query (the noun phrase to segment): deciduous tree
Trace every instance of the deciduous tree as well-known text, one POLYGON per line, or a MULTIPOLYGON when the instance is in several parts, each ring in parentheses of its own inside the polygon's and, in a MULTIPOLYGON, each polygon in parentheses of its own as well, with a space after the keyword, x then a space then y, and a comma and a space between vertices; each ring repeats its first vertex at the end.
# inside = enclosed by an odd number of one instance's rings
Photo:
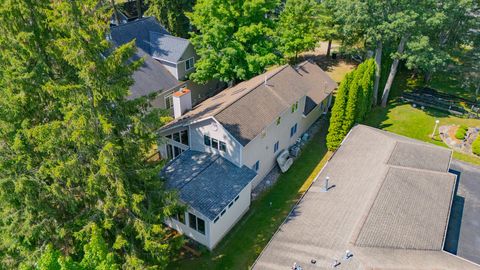
POLYGON ((187 14, 196 30, 193 34, 191 40, 200 58, 195 65, 196 71, 189 77, 198 82, 205 82, 213 78, 228 82, 248 79, 264 71, 266 67, 278 62, 279 57, 276 53, 276 47, 274 43, 274 25, 271 17, 274 10, 279 5, 279 0, 197 0, 192 12, 187 14))
POLYGON ((149 6, 149 7, 145 14, 149 16, 155 16, 160 23, 165 26, 167 30, 171 33, 176 36, 187 38, 189 37, 190 25, 189 19, 187 18, 186 13, 191 11, 195 1, 193 0, 146 0, 146 2, 149 6))

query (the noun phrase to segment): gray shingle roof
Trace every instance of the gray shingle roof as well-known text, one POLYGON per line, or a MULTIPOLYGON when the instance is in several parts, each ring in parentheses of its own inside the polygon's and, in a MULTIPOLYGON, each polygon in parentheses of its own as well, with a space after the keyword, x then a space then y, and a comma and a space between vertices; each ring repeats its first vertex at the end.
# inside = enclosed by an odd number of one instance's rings
POLYGON ((213 116, 244 146, 259 134, 264 128, 272 123, 284 110, 289 109, 292 104, 304 96, 308 96, 310 100, 317 105, 325 99, 338 85, 316 64, 307 61, 296 67, 286 65, 279 67, 225 90, 200 104, 182 117, 173 121, 162 128, 163 130, 187 124, 191 121, 213 116), (263 83, 267 77, 267 84, 263 83))
POLYGON ((184 53, 190 44, 188 40, 181 38, 172 36, 168 34, 157 32, 150 32, 150 36, 151 54, 153 58, 165 60, 171 62, 178 62, 186 59, 181 59, 184 53))
POLYGON ((189 150, 184 152, 165 166, 160 175, 165 179, 167 188, 178 189, 182 201, 212 220, 239 194, 256 175, 254 171, 244 166, 240 168, 219 155, 189 150))
POLYGON ((444 158, 452 151, 369 127, 360 125, 353 128, 341 146, 322 170, 318 177, 298 204, 280 227, 259 257, 253 268, 263 270, 286 269, 296 262, 305 270, 331 269, 334 258, 339 259, 341 264, 335 269, 444 269, 473 269, 480 270, 479 266, 448 253, 442 250, 455 181, 453 175, 447 172, 450 160, 444 158), (412 155, 405 155, 413 161, 407 164, 393 165, 388 163, 397 145, 402 145, 417 153, 412 155), (330 176, 330 186, 335 186, 327 192, 322 192, 325 176, 330 176), (437 162, 442 163, 438 167, 423 169, 416 168, 437 162), (350 250, 354 256, 348 260, 342 260, 346 250, 350 250), (424 155, 424 151, 433 151, 435 155, 424 155), (310 263, 312 259, 316 260, 315 264, 310 263))
POLYGON ((147 17, 116 26, 111 26, 111 33, 112 41, 115 46, 119 46, 135 39, 137 51, 134 57, 134 61, 144 57, 145 61, 141 68, 133 74, 134 84, 131 88, 131 94, 128 98, 135 98, 156 92, 168 90, 181 84, 159 61, 152 58, 152 44, 150 40, 150 33, 158 33, 161 35, 170 35, 158 22, 154 17, 147 17))

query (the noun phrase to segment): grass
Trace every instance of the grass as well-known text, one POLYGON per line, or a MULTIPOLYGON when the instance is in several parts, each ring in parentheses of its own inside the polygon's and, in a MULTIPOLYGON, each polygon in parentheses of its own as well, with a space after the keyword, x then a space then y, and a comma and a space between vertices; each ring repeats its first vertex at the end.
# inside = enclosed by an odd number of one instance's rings
MULTIPOLYGON (((398 97, 406 90, 411 90, 422 84, 418 79, 411 78, 409 74, 404 70, 398 73, 393 86, 390 98, 390 102, 386 108, 377 107, 368 115, 364 124, 372 126, 398 134, 438 145, 447 147, 438 136, 438 128, 434 139, 430 138, 434 128, 436 119, 440 121, 439 125, 462 125, 470 127, 480 127, 480 120, 456 117, 446 113, 432 109, 428 109, 422 110, 418 108, 413 108, 410 104, 402 103, 398 97)), ((448 84, 443 76, 434 76, 430 84, 440 91, 456 94, 458 82, 450 82, 455 79, 448 76, 448 84)), ((480 165, 480 158, 476 156, 454 151, 453 158, 474 164, 480 165)), ((467 97, 468 93, 462 96, 467 97)), ((380 88, 380 92, 384 88, 380 88)))
POLYGON ((251 204, 250 209, 221 242, 213 252, 207 252, 200 257, 191 259, 183 259, 172 263, 168 269, 237 269, 248 269, 253 263, 290 211, 310 185, 318 173, 327 161, 331 154, 326 150, 325 139, 328 126, 322 126, 320 131, 316 134, 304 149, 298 159, 287 172, 281 175, 278 181, 272 188, 251 204))

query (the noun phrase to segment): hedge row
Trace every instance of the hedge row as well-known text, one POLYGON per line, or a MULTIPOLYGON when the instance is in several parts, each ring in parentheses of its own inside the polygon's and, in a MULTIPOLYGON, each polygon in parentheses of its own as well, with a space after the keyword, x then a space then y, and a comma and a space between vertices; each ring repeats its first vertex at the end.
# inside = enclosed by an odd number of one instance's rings
POLYGON ((472 144, 472 151, 475 155, 480 156, 480 135, 478 135, 476 139, 472 144))
POLYGON ((338 88, 336 98, 332 110, 332 114, 330 120, 330 125, 327 137, 327 146, 329 150, 334 150, 339 147, 343 139, 355 123, 363 121, 366 115, 370 110, 372 105, 375 70, 376 67, 373 59, 369 59, 361 64, 354 70, 346 75, 338 88))

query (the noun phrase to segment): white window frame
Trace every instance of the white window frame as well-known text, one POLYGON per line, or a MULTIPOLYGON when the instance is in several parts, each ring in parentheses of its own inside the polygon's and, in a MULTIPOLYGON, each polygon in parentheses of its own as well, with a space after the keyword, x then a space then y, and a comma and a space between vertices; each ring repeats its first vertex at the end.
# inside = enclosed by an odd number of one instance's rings
POLYGON ((171 94, 164 97, 165 104, 165 108, 168 109, 172 109, 173 107, 173 97, 171 94), (167 103, 167 99, 169 103, 170 101, 171 106, 169 107, 167 103))
POLYGON ((193 57, 190 58, 185 61, 185 71, 188 71, 194 68, 195 58, 193 57), (187 68, 187 62, 188 64, 190 60, 191 61, 191 65, 190 68, 187 68))

